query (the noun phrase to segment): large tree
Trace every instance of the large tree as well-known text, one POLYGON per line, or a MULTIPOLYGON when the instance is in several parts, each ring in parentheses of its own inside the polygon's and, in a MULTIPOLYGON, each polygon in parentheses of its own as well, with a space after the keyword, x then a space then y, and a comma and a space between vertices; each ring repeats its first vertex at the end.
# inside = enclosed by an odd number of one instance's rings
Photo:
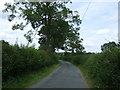
POLYGON ((81 21, 77 11, 73 11, 66 7, 67 2, 31 2, 28 1, 28 2, 16 2, 12 4, 8 3, 5 4, 6 8, 5 7, 4 12, 9 12, 8 20, 11 21, 15 20, 15 18, 18 18, 24 20, 24 22, 14 24, 12 28, 14 30, 18 29, 23 30, 25 26, 29 25, 29 23, 32 27, 32 30, 28 31, 28 33, 24 36, 29 40, 27 41, 32 42, 32 37, 34 30, 40 36, 39 39, 40 48, 41 48, 49 52, 54 52, 56 48, 57 49, 60 49, 65 47, 66 41, 70 41, 71 39, 70 35, 72 35, 72 39, 73 37, 75 41, 79 41, 78 45, 79 43, 80 45, 81 40, 77 40, 80 38, 77 38, 79 33, 78 34, 78 30, 81 28, 79 26, 81 21))

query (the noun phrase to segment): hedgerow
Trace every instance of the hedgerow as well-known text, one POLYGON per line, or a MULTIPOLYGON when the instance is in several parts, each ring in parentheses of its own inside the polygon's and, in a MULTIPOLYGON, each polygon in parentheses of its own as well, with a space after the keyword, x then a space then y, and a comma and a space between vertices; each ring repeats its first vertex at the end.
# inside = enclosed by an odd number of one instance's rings
POLYGON ((66 60, 71 62, 77 65, 82 67, 88 75, 90 79, 91 79, 93 83, 93 87, 98 88, 119 88, 120 90, 120 49, 116 48, 112 49, 112 51, 107 51, 95 54, 88 54, 78 55, 70 56, 72 55, 67 55, 63 57, 63 60, 66 60))
POLYGON ((2 74, 3 82, 4 82, 10 78, 14 77, 18 75, 20 75, 27 72, 30 72, 38 70, 43 70, 41 69, 57 63, 58 61, 58 59, 56 55, 54 54, 56 53, 48 53, 42 50, 38 50, 32 47, 28 47, 23 45, 24 46, 18 46, 17 44, 13 45, 10 45, 8 42, 2 41, 3 42, 2 45, 2 53, 3 51, 2 58, 2 74))
POLYGON ((120 88, 119 83, 120 85, 120 62, 119 57, 120 53, 119 49, 113 49, 113 51, 108 51, 97 54, 91 55, 90 58, 89 57, 85 65, 84 64, 84 68, 89 69, 87 70, 89 75, 94 81, 94 83, 95 87, 100 88, 120 88))

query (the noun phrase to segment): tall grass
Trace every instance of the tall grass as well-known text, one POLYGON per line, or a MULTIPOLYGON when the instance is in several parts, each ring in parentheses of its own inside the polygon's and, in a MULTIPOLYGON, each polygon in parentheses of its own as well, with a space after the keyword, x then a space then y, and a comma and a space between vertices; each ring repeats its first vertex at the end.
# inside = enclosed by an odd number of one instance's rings
POLYGON ((42 70, 33 71, 31 72, 25 73, 19 76, 15 76, 17 77, 11 79, 6 82, 5 83, 3 86, 3 90, 4 88, 7 89, 11 89, 12 90, 13 89, 14 90, 14 88, 18 89, 19 88, 29 88, 33 85, 39 82, 44 78, 50 74, 52 72, 57 69, 60 65, 58 64, 57 64, 43 68, 42 69, 42 70))

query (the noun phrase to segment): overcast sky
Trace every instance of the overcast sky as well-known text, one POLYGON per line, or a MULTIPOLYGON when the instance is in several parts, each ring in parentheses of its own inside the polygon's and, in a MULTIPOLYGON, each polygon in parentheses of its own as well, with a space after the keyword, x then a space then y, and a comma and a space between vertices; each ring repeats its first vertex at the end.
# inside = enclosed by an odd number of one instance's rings
MULTIPOLYGON (((80 37, 84 39, 83 44, 87 52, 99 52, 101 51, 100 47, 101 45, 110 41, 113 41, 118 42, 118 2, 112 2, 114 1, 108 2, 94 2, 94 0, 92 0, 92 1, 88 9, 87 13, 86 13, 81 25, 80 33, 80 37)), ((19 31, 21 30, 15 31, 14 32, 11 28, 13 23, 16 23, 14 22, 9 22, 7 19, 7 14, 4 14, 1 12, 4 7, 5 0, 4 1, 2 0, 0 4, 1 8, 0 9, 0 24, 1 22, 0 29, 0 40, 4 40, 9 42, 10 44, 14 44, 16 42, 16 38, 18 38, 18 43, 21 44, 27 44, 27 40, 25 39, 23 35, 31 28, 29 27, 24 28, 27 30, 23 31, 19 31)), ((76 3, 75 1, 71 4, 67 5, 70 9, 78 11, 80 15, 81 18, 81 20, 84 14, 86 9, 87 9, 89 3, 88 1, 90 0, 86 0, 86 2, 79 1, 79 2, 76 0, 76 3)), ((38 47, 37 40, 33 40, 37 48, 38 47)), ((12 0, 10 0, 6 2, 12 2, 12 0)))

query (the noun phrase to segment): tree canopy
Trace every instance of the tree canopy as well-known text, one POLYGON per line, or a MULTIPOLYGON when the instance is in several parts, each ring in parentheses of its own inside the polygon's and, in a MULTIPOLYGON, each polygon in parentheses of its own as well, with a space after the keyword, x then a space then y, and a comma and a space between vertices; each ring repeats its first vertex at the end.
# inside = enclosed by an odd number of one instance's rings
POLYGON ((110 51, 114 48, 120 48, 120 44, 118 42, 118 44, 114 42, 108 42, 110 43, 106 43, 101 46, 101 50, 104 51, 110 51))
POLYGON ((56 2, 52 1, 54 2, 16 2, 12 4, 8 3, 5 4, 6 8, 5 7, 4 12, 9 12, 8 20, 11 21, 15 20, 15 18, 22 19, 21 23, 17 23, 21 21, 19 21, 15 24, 12 27, 13 30, 20 29, 20 30, 24 30, 24 27, 28 26, 26 25, 31 25, 32 28, 25 35, 26 39, 30 42, 32 42, 33 38, 32 36, 34 33, 32 32, 37 32, 38 36, 39 34, 39 39, 38 43, 40 44, 40 49, 43 49, 49 52, 54 52, 56 48, 57 49, 63 49, 67 48, 72 51, 73 51, 73 53, 76 48, 76 52, 81 51, 85 48, 81 45, 82 39, 79 38, 79 34, 80 35, 78 31, 80 30, 80 26, 81 22, 80 17, 77 11, 73 11, 66 7, 66 4, 70 2, 56 2))

